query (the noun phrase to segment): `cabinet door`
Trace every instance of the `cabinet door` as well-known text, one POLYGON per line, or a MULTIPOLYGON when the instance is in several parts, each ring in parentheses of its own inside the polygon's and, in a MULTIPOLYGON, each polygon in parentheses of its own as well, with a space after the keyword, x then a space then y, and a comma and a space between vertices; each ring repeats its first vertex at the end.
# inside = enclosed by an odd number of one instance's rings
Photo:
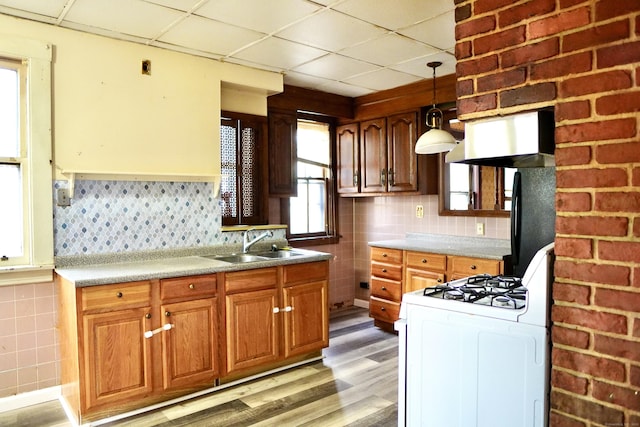
POLYGON ((274 308, 278 307, 277 302, 277 289, 268 289, 257 291, 226 295, 227 362, 227 369, 229 373, 246 368, 275 361, 279 358, 279 344, 280 340, 277 317, 281 313, 274 313, 274 308))
POLYGON ((408 268, 406 272, 406 280, 404 292, 409 292, 435 286, 444 283, 444 272, 433 272, 425 270, 417 270, 408 268))
POLYGON ((387 153, 386 144, 386 120, 383 118, 361 122, 360 126, 361 184, 361 192, 365 193, 372 192, 385 192, 387 189, 387 168, 386 157, 387 153))
POLYGON ((297 196, 297 165, 296 161, 297 149, 296 141, 297 125, 297 117, 295 113, 287 113, 275 112, 269 111, 269 191, 271 196, 286 197, 292 196, 293 197, 297 196))
POLYGON ((417 138, 417 112, 409 112, 391 116, 387 118, 387 134, 388 138, 387 151, 387 179, 388 183, 387 187, 389 192, 418 191, 417 163, 417 156, 415 152, 415 145, 417 138))
POLYGON ((219 347, 217 341, 218 337, 217 322, 216 298, 209 298, 170 304, 161 305, 163 324, 172 324, 172 329, 162 332, 163 378, 163 385, 164 389, 192 386, 205 383, 212 383, 219 373, 217 352, 219 347))
POLYGON ((137 308, 96 314, 85 314, 82 318, 82 334, 84 345, 81 349, 84 368, 82 370, 85 380, 85 410, 100 406, 141 398, 151 393, 153 388, 152 384, 150 339, 144 338, 144 332, 150 329, 151 322, 144 317, 150 314, 150 307, 137 308))
POLYGON ((285 309, 283 313, 284 319, 285 358, 322 349, 329 345, 328 324, 328 308, 327 281, 318 281, 310 283, 283 288, 283 292, 285 309))
POLYGON ((342 125, 337 128, 337 136, 336 140, 337 148, 337 189, 338 193, 358 193, 360 189, 359 183, 360 179, 360 169, 358 129, 357 123, 342 125))

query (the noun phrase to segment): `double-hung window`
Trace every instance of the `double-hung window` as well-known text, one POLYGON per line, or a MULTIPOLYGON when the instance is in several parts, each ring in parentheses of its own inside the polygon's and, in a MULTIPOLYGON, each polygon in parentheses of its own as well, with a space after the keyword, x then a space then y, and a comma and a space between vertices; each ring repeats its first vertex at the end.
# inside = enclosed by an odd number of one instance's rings
POLYGON ((288 238, 299 243, 307 240, 308 244, 331 243, 335 242, 337 238, 336 209, 336 195, 332 164, 332 136, 335 129, 330 122, 315 118, 307 118, 303 116, 297 119, 297 144, 296 162, 297 172, 297 197, 291 197, 282 201, 281 209, 284 214, 283 220, 289 225, 288 238))
POLYGON ((0 198, 3 202, 3 207, 0 211, 0 284, 32 283, 51 280, 53 263, 52 178, 51 155, 51 88, 50 69, 51 47, 43 43, 11 37, 3 37, 0 41, 0 184, 0 198))

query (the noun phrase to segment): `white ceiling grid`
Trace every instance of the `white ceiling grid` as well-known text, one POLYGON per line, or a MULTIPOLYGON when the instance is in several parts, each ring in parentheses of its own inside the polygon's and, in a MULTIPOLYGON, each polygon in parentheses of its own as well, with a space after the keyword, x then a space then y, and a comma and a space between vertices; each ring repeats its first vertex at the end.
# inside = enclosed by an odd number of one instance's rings
POLYGON ((262 69, 283 73, 286 84, 354 97, 415 82, 432 76, 432 70, 426 66, 427 62, 440 61, 444 64, 438 71, 439 76, 455 73, 454 0, 46 0, 0 0, 0 13, 21 17, 64 27, 262 69))

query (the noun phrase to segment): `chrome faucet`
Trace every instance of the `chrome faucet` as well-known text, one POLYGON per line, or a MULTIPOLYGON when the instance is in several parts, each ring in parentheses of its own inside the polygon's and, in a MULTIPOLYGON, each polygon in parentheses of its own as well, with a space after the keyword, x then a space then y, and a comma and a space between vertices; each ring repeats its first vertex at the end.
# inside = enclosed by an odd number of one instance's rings
POLYGON ((272 237, 274 232, 270 230, 261 234, 250 241, 248 240, 249 232, 257 229, 255 228, 251 228, 246 230, 243 234, 243 253, 247 253, 251 246, 263 239, 267 237, 272 237))

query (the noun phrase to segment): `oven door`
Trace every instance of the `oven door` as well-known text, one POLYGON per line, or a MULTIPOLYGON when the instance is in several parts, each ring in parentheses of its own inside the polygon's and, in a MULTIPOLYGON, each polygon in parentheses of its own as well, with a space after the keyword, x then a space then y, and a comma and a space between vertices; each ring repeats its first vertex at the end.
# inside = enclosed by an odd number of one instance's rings
POLYGON ((543 427, 547 425, 548 400, 548 377, 549 339, 547 330, 543 327, 414 305, 407 305, 406 382, 406 425, 428 427, 543 427))

